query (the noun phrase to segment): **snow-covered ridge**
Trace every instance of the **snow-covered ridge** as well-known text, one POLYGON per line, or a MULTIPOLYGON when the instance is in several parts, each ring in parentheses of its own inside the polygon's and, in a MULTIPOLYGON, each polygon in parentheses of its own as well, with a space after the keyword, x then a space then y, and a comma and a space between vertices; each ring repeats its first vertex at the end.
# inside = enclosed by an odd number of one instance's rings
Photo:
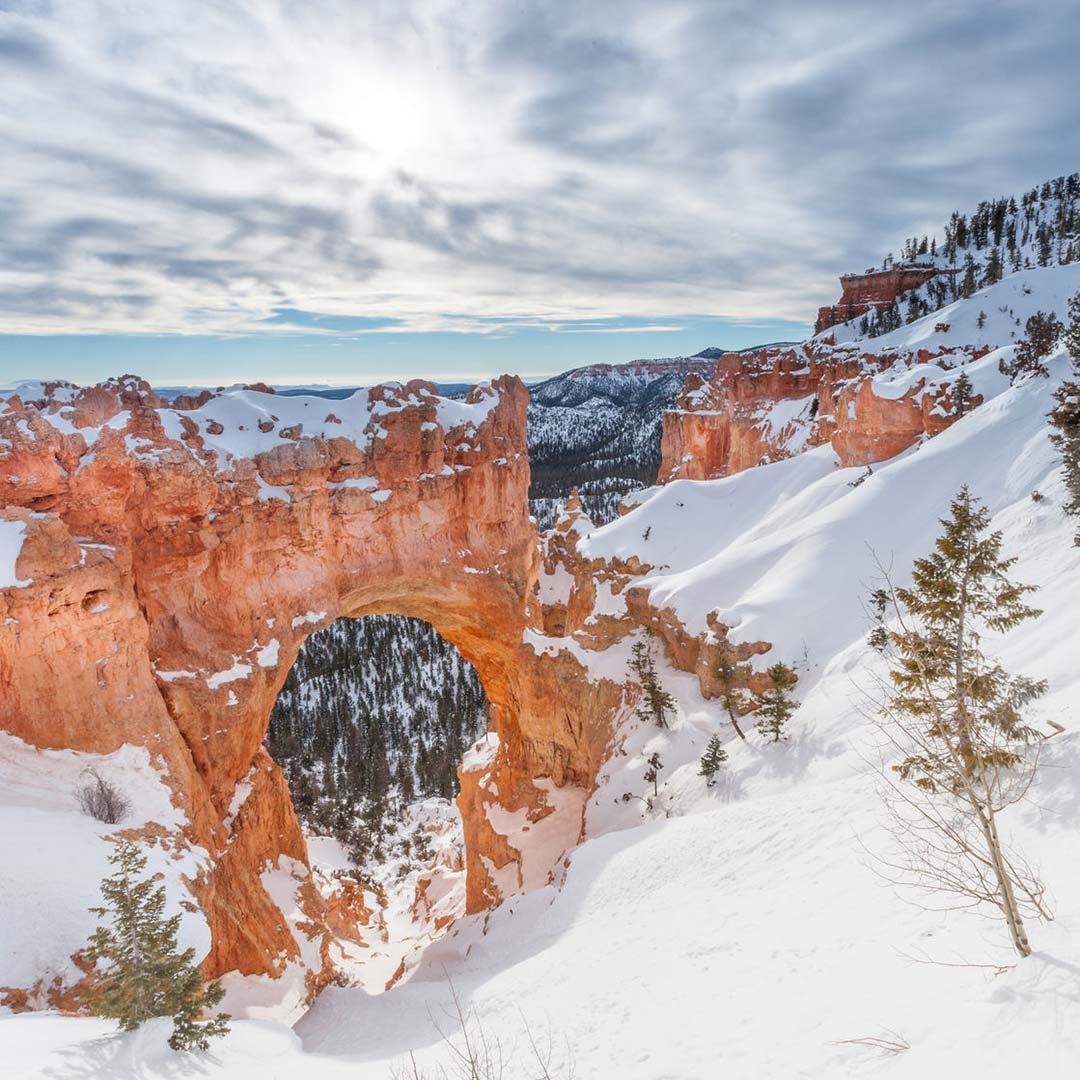
MULTIPOLYGON (((174 408, 163 403, 143 380, 128 376, 84 389, 67 382, 23 383, 0 399, 9 412, 20 403, 62 436, 80 435, 91 450, 104 429, 126 430, 136 414, 145 427, 148 410, 157 415, 163 438, 198 448, 203 454, 216 453, 219 469, 303 439, 347 439, 363 450, 387 434, 386 419, 409 409, 419 409, 431 414, 430 423, 457 436, 456 441, 470 443, 500 401, 500 391, 489 382, 477 385, 464 401, 439 396, 432 385, 423 382, 391 383, 357 391, 348 398, 332 401, 313 395, 279 395, 255 388, 229 389, 192 408, 174 408)), ((142 432, 142 437, 129 437, 129 450, 139 456, 152 455, 157 448, 152 430, 142 432)), ((23 435, 35 435, 25 424, 23 435)))

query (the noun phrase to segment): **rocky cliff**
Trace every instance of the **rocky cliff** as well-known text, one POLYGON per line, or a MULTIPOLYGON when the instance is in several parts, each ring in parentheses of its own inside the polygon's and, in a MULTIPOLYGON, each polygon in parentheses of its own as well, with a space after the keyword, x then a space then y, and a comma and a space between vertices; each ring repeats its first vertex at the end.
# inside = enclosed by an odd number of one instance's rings
POLYGON ((11 582, 0 588, 0 728, 38 747, 107 753, 128 742, 148 748, 186 817, 188 841, 206 850, 212 870, 188 885, 211 926, 212 943, 205 970, 275 976, 312 953, 298 934, 320 943, 321 963, 305 960, 310 993, 331 976, 325 906, 305 875, 306 849, 279 769, 261 747, 270 711, 304 636, 339 617, 393 612, 427 620, 475 665, 492 704, 492 739, 483 784, 462 779, 470 911, 550 873, 550 865, 523 874, 513 841, 515 814, 547 817, 558 802, 566 844, 576 842, 581 826, 561 788, 587 789, 596 773, 618 687, 589 680, 579 660, 529 645, 525 620, 536 576, 536 538, 527 513, 526 390, 515 377, 475 388, 462 403, 439 398, 429 383, 390 384, 335 402, 248 389, 167 407, 141 379, 125 377, 90 389, 55 383, 21 389, 0 405, 0 515, 19 536, 11 582), (260 878, 277 865, 290 868, 303 925, 287 921, 260 878))
POLYGON ((831 443, 842 466, 866 465, 892 457, 922 438, 936 434, 956 419, 962 406, 954 392, 959 366, 987 353, 990 347, 944 344, 915 349, 886 348, 871 353, 861 341, 837 344, 830 338, 816 338, 797 346, 764 349, 755 354, 728 354, 720 358, 712 380, 691 375, 673 410, 664 415, 659 480, 715 478, 788 457, 812 446, 831 443))
POLYGON ((894 265, 882 270, 870 270, 861 274, 845 274, 840 277, 842 293, 836 304, 819 308, 814 332, 820 332, 840 322, 847 322, 871 311, 884 308, 896 302, 903 293, 920 287, 940 273, 946 272, 931 262, 923 263, 914 262, 894 265))

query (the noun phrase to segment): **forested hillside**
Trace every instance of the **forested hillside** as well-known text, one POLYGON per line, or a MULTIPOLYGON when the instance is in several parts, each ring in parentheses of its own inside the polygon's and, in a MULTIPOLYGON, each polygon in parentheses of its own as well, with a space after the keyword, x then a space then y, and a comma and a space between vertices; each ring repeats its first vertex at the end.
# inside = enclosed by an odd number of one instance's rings
POLYGON ((361 619, 341 619, 309 637, 288 676, 271 717, 267 741, 271 754, 284 768, 298 813, 310 831, 339 838, 362 864, 377 847, 389 819, 398 819, 407 803, 432 795, 450 801, 457 793, 456 769, 463 752, 486 728, 487 700, 474 668, 426 622, 397 616, 371 616, 361 619))
MULTIPOLYGON (((861 336, 878 337, 961 299, 965 299, 1021 269, 1069 264, 1080 260, 1080 172, 1048 180, 1018 196, 1006 195, 980 202, 973 212, 954 211, 939 235, 908 237, 896 259, 891 251, 882 262, 882 269, 903 265, 935 267, 941 272, 928 282, 899 296, 895 303, 855 319, 855 328, 861 336)), ((833 324, 847 322, 843 308, 833 308, 833 324)))

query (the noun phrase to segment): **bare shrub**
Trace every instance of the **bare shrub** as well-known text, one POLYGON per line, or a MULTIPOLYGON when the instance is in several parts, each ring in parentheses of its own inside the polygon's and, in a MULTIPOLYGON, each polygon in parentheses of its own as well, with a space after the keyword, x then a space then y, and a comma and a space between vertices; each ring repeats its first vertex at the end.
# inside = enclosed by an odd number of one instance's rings
POLYGON ((456 1030, 450 1031, 434 1017, 432 1021, 446 1051, 444 1064, 440 1064, 435 1072, 422 1071, 411 1052, 407 1064, 393 1070, 390 1080, 501 1080, 506 1074, 508 1061, 524 1059, 528 1062, 530 1080, 575 1080, 576 1076, 570 1045, 566 1042, 560 1054, 552 1033, 538 1040, 526 1021, 522 1021, 528 1050, 519 1055, 513 1047, 505 1048, 498 1036, 489 1035, 481 1018, 472 1010, 464 1006, 452 982, 448 980, 453 1005, 446 1010, 447 1018, 456 1030))
POLYGON ((84 813, 103 823, 116 824, 122 821, 130 814, 132 807, 131 801, 124 795, 116 785, 106 779, 94 768, 86 770, 90 778, 88 782, 76 788, 74 793, 77 801, 84 813))

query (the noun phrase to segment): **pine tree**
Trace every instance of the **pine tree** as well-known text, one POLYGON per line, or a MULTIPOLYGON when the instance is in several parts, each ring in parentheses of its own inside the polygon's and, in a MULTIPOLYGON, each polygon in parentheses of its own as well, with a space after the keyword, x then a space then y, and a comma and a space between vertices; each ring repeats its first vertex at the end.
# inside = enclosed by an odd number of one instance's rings
POLYGON ((729 648, 725 648, 719 653, 715 667, 715 674, 720 690, 719 698, 722 706, 728 714, 731 723, 737 735, 745 741, 745 736, 738 722, 738 714, 746 711, 747 702, 745 691, 737 687, 737 666, 729 648))
POLYGON ((1065 505, 1065 512, 1074 516, 1080 516, 1080 292, 1070 299, 1069 310, 1070 319, 1064 337, 1073 365, 1073 378, 1062 383, 1054 393, 1056 404, 1050 415, 1050 423, 1054 429, 1050 436, 1051 441, 1058 451, 1062 462, 1068 499, 1065 505))
POLYGON ((1001 370, 1014 381, 1019 377, 1025 375, 1048 376, 1048 371, 1044 361, 1057 345, 1064 331, 1064 327, 1054 313, 1039 311, 1029 317, 1025 325, 1025 337, 1019 340, 1015 346, 1013 362, 1009 363, 1001 362, 1001 370))
POLYGON ((639 640, 631 648, 630 667, 635 674, 642 690, 641 702, 637 712, 639 719, 648 722, 654 722, 661 727, 666 727, 667 714, 675 709, 674 697, 662 689, 648 641, 639 640))
POLYGON ((647 769, 643 777, 647 783, 652 783, 654 788, 654 797, 658 797, 658 781, 659 773, 664 767, 658 752, 653 752, 647 760, 647 769))
POLYGON ((773 743, 786 740, 785 727, 787 722, 799 707, 789 692, 798 679, 791 667, 781 662, 777 662, 768 668, 769 687, 763 691, 755 691, 752 696, 759 719, 756 726, 759 732, 773 743))
POLYGON ((1004 852, 998 833, 997 814, 1026 795, 1034 763, 1029 747, 1040 735, 1024 721, 1023 709, 1045 691, 1045 683, 1011 674, 986 658, 980 645, 985 631, 1005 632, 1041 614, 1023 601, 1034 587, 1012 582, 1008 576, 1016 557, 1002 557, 1002 533, 987 533, 990 513, 964 487, 953 500, 932 554, 914 562, 911 587, 885 589, 879 626, 890 667, 882 708, 883 728, 903 757, 893 769, 903 783, 915 786, 918 796, 902 796, 899 836, 909 861, 901 867, 908 881, 921 889, 943 889, 996 907, 1006 919, 1015 949, 1022 957, 1031 954, 1021 912, 1047 917, 1042 887, 1017 854, 1004 852), (883 612, 890 606, 896 614, 897 628, 886 628, 883 612))
POLYGON ((206 1049, 210 1039, 226 1034, 228 1015, 222 1014, 201 1023, 197 1018, 205 1010, 219 1005, 225 991, 217 981, 204 986, 200 969, 194 962, 194 948, 179 953, 176 940, 181 916, 164 917, 165 890, 155 877, 143 877, 147 860, 135 844, 123 840, 109 860, 116 870, 100 884, 106 906, 90 910, 101 918, 109 917, 112 926, 99 926, 90 938, 87 955, 97 966, 101 978, 90 998, 95 1014, 118 1020, 123 1031, 133 1030, 152 1017, 172 1017, 175 1025, 168 1044, 175 1050, 206 1049))
POLYGON ((715 774, 719 771, 720 767, 727 759, 727 754, 721 743, 719 735, 714 733, 711 737, 701 760, 699 774, 705 778, 707 786, 713 786, 715 774))
POLYGON ((971 401, 973 390, 973 385, 966 372, 962 371, 953 386, 952 397, 957 417, 963 417, 968 410, 971 401))
POLYGON ((964 274, 960 288, 960 296, 964 298, 969 298, 973 296, 977 288, 975 261, 969 253, 965 260, 965 265, 964 274))

